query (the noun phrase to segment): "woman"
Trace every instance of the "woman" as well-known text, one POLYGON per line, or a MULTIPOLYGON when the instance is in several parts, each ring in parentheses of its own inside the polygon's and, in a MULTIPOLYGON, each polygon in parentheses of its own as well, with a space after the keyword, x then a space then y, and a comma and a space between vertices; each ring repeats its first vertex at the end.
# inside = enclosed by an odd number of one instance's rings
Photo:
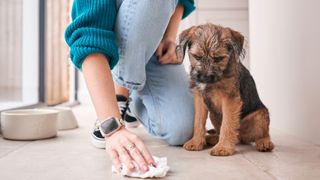
POLYGON ((130 93, 131 101, 130 108, 151 135, 166 141, 169 145, 181 145, 192 137, 193 119, 193 100, 188 87, 188 78, 182 65, 177 60, 175 52, 175 42, 180 20, 190 14, 195 9, 193 0, 75 0, 73 5, 72 14, 73 21, 66 30, 65 37, 67 42, 71 49, 71 59, 75 66, 83 71, 87 86, 96 111, 98 120, 92 133, 96 145, 102 144, 110 156, 116 168, 120 169, 123 162, 131 171, 135 168, 132 161, 136 161, 143 171, 148 171, 148 165, 155 165, 153 158, 142 141, 135 135, 124 128, 122 120, 125 116, 128 123, 134 122, 134 117, 130 113, 127 101, 130 93))

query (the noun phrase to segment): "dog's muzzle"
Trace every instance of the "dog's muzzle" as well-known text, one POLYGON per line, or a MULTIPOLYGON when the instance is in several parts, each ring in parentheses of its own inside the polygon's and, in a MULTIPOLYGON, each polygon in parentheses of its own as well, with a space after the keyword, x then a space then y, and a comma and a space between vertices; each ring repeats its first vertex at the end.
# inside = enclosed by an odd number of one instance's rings
POLYGON ((196 78, 196 81, 202 83, 213 83, 217 81, 218 80, 216 76, 212 75, 204 75, 198 74, 196 78))

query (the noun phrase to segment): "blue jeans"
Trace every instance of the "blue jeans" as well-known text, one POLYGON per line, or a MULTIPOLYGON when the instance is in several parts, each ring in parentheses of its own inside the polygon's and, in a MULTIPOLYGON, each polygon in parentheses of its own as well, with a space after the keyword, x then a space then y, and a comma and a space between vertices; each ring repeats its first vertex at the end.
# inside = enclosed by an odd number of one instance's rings
POLYGON ((171 16, 174 12, 177 4, 177 0, 117 0, 118 11, 115 29, 120 58, 118 63, 112 71, 114 81, 118 84, 129 89, 132 101, 130 107, 132 111, 146 128, 151 135, 164 140, 171 145, 181 145, 191 138, 193 133, 193 121, 194 115, 193 98, 190 91, 188 77, 183 65, 161 65, 154 53, 158 46, 165 32, 171 16))

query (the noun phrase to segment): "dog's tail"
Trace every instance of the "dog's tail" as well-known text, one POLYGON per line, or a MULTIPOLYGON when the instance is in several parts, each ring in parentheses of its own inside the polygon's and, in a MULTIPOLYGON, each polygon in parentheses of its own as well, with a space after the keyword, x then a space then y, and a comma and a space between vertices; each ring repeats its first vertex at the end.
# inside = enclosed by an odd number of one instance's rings
POLYGON ((215 129, 211 129, 206 132, 209 134, 216 134, 216 130, 215 129))

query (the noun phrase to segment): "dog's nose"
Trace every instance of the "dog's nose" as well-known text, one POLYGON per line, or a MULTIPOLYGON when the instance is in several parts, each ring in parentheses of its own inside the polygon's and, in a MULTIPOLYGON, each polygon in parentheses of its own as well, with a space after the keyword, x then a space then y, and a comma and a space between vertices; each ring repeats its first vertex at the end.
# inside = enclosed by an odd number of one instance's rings
POLYGON ((202 82, 207 83, 211 82, 214 78, 213 76, 210 76, 198 74, 197 77, 199 82, 202 82))

